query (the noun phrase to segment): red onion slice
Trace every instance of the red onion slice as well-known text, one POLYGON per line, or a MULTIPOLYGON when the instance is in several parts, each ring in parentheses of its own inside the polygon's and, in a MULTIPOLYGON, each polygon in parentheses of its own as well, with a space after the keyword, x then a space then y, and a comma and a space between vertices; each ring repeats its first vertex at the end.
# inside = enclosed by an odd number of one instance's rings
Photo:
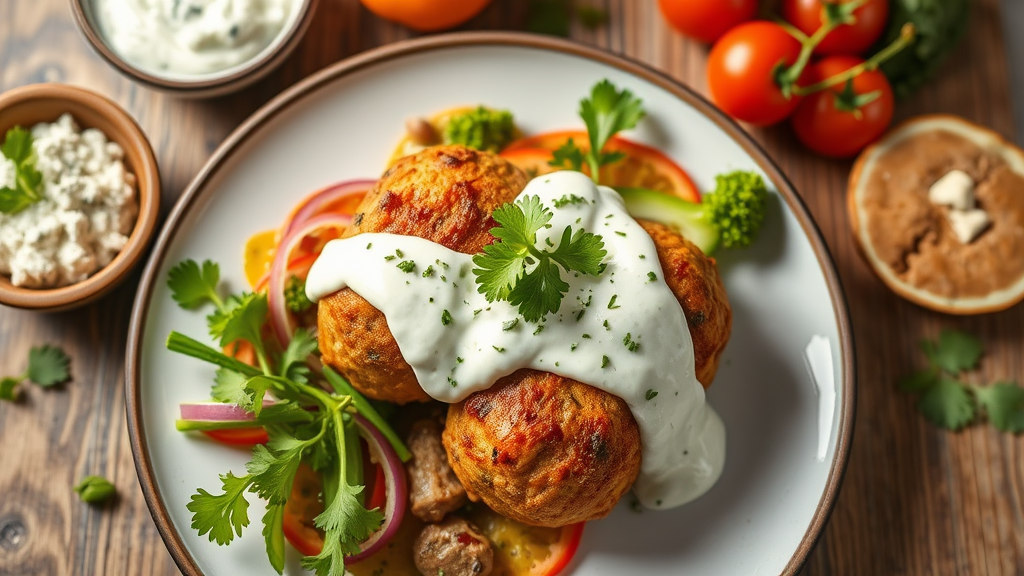
POLYGON ((367 443, 371 454, 380 464, 384 472, 385 480, 386 496, 383 525, 360 546, 361 552, 345 558, 348 563, 356 563, 366 559, 384 547, 396 534, 403 520, 408 496, 405 470, 401 461, 381 432, 361 416, 357 414, 353 417, 360 435, 367 443))
POLYGON ((297 209, 292 217, 285 225, 282 230, 282 237, 287 236, 298 227, 316 215, 327 206, 348 196, 365 193, 376 184, 376 180, 351 180, 331 185, 314 193, 305 199, 297 209))
MULTIPOLYGON (((206 401, 208 402, 197 402, 181 403, 179 407, 181 420, 206 421, 214 422, 218 421, 233 422, 250 421, 254 419, 254 415, 234 404, 206 401)), ((264 400, 264 407, 270 405, 272 401, 264 400)))
POLYGON ((351 216, 331 213, 312 217, 288 234, 278 245, 271 268, 267 293, 270 323, 275 335, 282 346, 286 346, 294 333, 295 327, 291 315, 288 311, 284 295, 287 278, 287 269, 291 253, 295 248, 305 237, 319 229, 327 227, 345 228, 351 224, 351 216))

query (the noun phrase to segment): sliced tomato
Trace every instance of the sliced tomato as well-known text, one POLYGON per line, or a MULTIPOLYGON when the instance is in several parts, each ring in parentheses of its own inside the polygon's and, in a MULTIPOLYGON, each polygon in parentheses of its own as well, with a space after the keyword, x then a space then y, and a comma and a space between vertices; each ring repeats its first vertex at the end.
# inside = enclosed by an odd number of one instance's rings
MULTIPOLYGON (((384 469, 378 464, 371 464, 374 471, 374 477, 373 482, 367 484, 366 503, 366 508, 370 510, 377 508, 383 509, 386 502, 386 481, 384 469)), ((369 460, 364 460, 364 462, 369 462, 369 460)), ((369 474, 367 478, 369 481, 369 474)))
POLYGON ((218 430, 206 430, 202 431, 205 435, 218 442, 230 445, 243 446, 251 446, 259 444, 266 444, 268 441, 268 435, 265 429, 261 427, 253 427, 249 428, 238 428, 218 430))
POLYGON ((537 567, 529 576, 555 576, 559 574, 568 566, 578 549, 586 522, 581 522, 562 528, 561 537, 556 543, 551 546, 551 555, 547 561, 537 567))
MULTIPOLYGON (((700 202, 700 194, 686 171, 660 151, 652 147, 619 137, 614 137, 605 145, 605 150, 624 153, 625 158, 601 168, 600 180, 602 184, 615 187, 637 187, 656 190, 675 195, 693 202, 700 202)), ((504 149, 500 155, 534 176, 557 170, 548 164, 553 152, 572 139, 575 145, 584 151, 589 150, 589 141, 586 131, 568 130, 541 134, 517 140, 504 149)), ((585 167, 583 171, 589 173, 589 169, 585 167)))

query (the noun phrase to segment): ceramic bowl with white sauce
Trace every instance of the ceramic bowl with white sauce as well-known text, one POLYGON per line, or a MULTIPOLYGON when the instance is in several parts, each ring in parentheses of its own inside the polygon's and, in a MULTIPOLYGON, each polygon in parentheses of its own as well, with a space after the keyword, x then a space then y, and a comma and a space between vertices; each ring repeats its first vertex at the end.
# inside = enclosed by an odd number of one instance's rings
POLYGON ((155 89, 185 97, 201 98, 218 96, 239 90, 255 82, 276 68, 294 49, 308 28, 318 0, 71 0, 72 10, 81 29, 93 48, 112 65, 129 78, 155 89))

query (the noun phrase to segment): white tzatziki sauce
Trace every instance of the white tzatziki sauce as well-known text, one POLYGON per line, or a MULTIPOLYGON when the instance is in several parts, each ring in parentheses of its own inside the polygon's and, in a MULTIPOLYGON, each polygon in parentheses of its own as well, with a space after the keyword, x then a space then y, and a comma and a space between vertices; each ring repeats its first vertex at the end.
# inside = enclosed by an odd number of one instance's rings
POLYGON ((149 73, 160 76, 174 75, 191 76, 210 74, 227 70, 253 59, 273 42, 288 22, 298 0, 94 0, 95 13, 101 33, 111 49, 131 64, 149 73))
POLYGON ((508 301, 489 302, 477 290, 471 256, 414 236, 368 233, 328 243, 308 275, 306 290, 313 302, 347 286, 383 313, 406 361, 411 365, 422 388, 433 398, 450 403, 461 401, 472 393, 489 388, 498 379, 525 367, 545 371, 585 383, 622 398, 629 406, 641 431, 642 465, 633 491, 647 508, 669 508, 689 502, 706 492, 720 476, 725 456, 725 429, 720 417, 706 404, 704 389, 695 377, 693 346, 684 312, 664 279, 653 240, 627 212, 618 193, 577 172, 563 171, 534 178, 519 196, 536 195, 553 214, 550 225, 537 233, 538 246, 557 245, 566 226, 602 235, 607 253, 605 270, 599 277, 562 273, 570 288, 557 311, 536 324, 526 322, 508 301))

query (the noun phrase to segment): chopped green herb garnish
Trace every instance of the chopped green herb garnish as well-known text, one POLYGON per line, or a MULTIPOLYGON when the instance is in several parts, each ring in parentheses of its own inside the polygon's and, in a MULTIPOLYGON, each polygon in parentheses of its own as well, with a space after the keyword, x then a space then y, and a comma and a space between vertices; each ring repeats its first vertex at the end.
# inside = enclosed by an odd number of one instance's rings
POLYGON ((602 369, 607 367, 610 363, 610 359, 607 355, 603 355, 602 358, 601 367, 602 369))
POLYGON ((639 259, 643 260, 646 259, 646 256, 642 254, 640 256, 639 254, 639 259))
POLYGON ((395 255, 388 255, 384 257, 385 262, 386 261, 391 261, 397 258, 395 255))
POLYGON ((586 333, 585 333, 580 336, 584 339, 591 339, 591 335, 586 333))
POLYGON ((645 398, 648 402, 654 398, 658 395, 658 391, 652 389, 648 389, 645 394, 645 398))
POLYGON ((461 364, 462 362, 463 364, 464 360, 462 357, 457 357, 456 359, 457 363, 461 364))
POLYGON ((585 314, 586 310, 585 308, 579 310, 575 318, 577 322, 579 322, 585 314))
POLYGON ((302 313, 310 308, 315 304, 306 296, 306 281, 295 275, 291 275, 286 282, 285 289, 285 300, 287 308, 294 313, 302 313))
POLYGON ((603 327, 608 331, 612 330, 611 329, 608 320, 605 320, 603 323, 603 327))
POLYGON ((366 249, 369 250, 372 248, 372 242, 367 244, 366 249))
POLYGON ((425 278, 431 277, 433 276, 435 272, 433 266, 434 265, 428 265, 428 266, 424 271, 421 276, 425 278))
POLYGON ((447 309, 442 312, 441 320, 443 325, 447 326, 453 323, 453 320, 451 315, 447 309))
POLYGON ((657 275, 653 272, 648 272, 648 278, 650 282, 654 282, 658 280, 657 275))
POLYGON ((510 331, 514 329, 519 323, 519 318, 514 318, 513 320, 507 321, 503 323, 502 328, 503 331, 510 331))
POLYGON ((640 344, 632 340, 631 333, 627 333, 623 339, 623 343, 626 348, 631 352, 637 352, 639 348, 640 344))
POLYGON ((621 237, 626 237, 627 235, 625 232, 619 231, 614 232, 621 237))
POLYGON ((578 343, 573 343, 572 345, 571 343, 570 350, 571 352, 576 350, 578 346, 578 343))
POLYGON ((447 380, 451 386, 453 388, 458 386, 457 381, 450 376, 446 378, 448 379, 447 380))
POLYGON ((505 352, 505 348, 504 347, 492 346, 493 349, 500 353, 504 353, 505 352))
POLYGON ((617 294, 612 296, 608 304, 608 309, 616 309, 621 307, 615 304, 617 298, 617 294))
POLYGON ((573 194, 568 195, 564 195, 560 198, 553 201, 555 208, 561 208, 567 205, 574 204, 584 204, 589 203, 587 199, 580 196, 573 194))
POLYGON ((544 330, 545 326, 541 324, 537 326, 533 333, 534 336, 538 335, 544 330))
POLYGON ((396 248, 395 253, 398 258, 402 258, 404 257, 404 253, 399 249, 397 249, 396 248))

